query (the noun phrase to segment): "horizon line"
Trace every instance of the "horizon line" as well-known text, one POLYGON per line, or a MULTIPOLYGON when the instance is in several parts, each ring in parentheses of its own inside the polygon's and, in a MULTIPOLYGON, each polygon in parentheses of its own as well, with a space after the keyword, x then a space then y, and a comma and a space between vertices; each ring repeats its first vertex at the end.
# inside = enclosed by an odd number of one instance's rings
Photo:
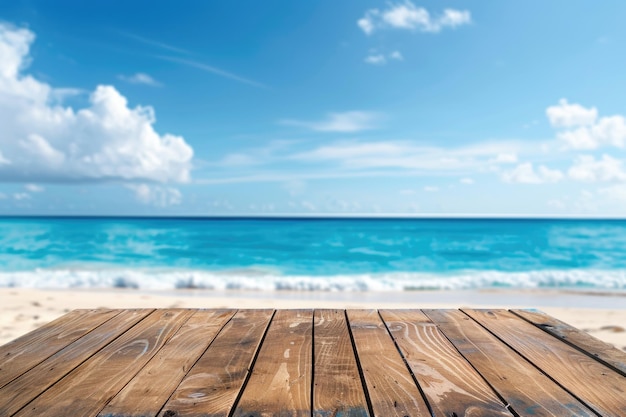
POLYGON ((310 213, 304 214, 278 213, 246 214, 237 213, 233 214, 189 214, 167 215, 160 214, 148 215, 126 214, 0 214, 0 219, 11 218, 114 218, 141 219, 206 219, 225 220, 248 219, 269 220, 292 219, 296 220, 319 219, 332 219, 391 220, 456 220, 472 219, 483 220, 605 220, 626 220, 626 215, 590 215, 576 214, 570 215, 540 214, 516 214, 512 213, 502 214, 487 213, 483 214, 466 213, 450 214, 425 213, 421 214, 368 213, 310 213))

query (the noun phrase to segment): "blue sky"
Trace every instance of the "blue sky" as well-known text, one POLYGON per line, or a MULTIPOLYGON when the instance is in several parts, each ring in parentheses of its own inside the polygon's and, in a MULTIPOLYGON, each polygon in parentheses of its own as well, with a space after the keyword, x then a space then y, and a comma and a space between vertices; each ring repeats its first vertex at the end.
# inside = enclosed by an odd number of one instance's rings
POLYGON ((381 213, 399 214, 604 215, 621 216, 626 213, 626 167, 623 162, 626 139, 626 54, 625 2, 553 1, 497 2, 461 1, 279 1, 195 2, 113 1, 103 2, 18 0, 0 3, 0 214, 99 214, 165 215, 381 213))

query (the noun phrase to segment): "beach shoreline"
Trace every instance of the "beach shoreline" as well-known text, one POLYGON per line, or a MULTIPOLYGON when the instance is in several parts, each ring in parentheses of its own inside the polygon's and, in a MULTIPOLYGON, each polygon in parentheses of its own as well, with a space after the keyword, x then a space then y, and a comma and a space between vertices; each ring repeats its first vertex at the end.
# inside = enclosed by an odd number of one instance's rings
POLYGON ((39 289, 13 287, 0 289, 0 346, 74 309, 97 308, 283 308, 389 308, 533 308, 541 310, 602 340, 626 351, 626 292, 577 291, 553 289, 496 289, 449 291, 434 290, 430 291, 376 292, 260 291, 220 291, 198 290, 152 291, 128 289, 39 289))

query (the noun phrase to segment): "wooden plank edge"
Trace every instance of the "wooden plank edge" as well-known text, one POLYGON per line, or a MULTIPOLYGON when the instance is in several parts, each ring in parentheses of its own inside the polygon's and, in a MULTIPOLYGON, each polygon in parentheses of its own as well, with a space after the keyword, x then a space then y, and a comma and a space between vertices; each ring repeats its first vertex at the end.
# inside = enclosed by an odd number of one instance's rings
MULTIPOLYGON (((153 314, 158 310, 167 310, 188 311, 191 313, 178 327, 161 345, 147 361, 126 381, 126 383, 122 384, 118 390, 112 394, 108 400, 104 402, 103 406, 96 410, 94 410, 94 416, 98 415, 105 409, 109 402, 119 394, 144 368, 159 352, 171 339, 187 322, 195 313, 198 309, 188 308, 177 308, 173 309, 155 309, 124 332, 114 339, 116 340, 153 314)), ((115 342, 113 341, 108 344, 115 342)))
MULTIPOLYGON (((559 334, 551 330, 550 326, 541 325, 540 323, 536 323, 517 313, 516 309, 509 309, 508 311, 523 320, 542 330, 552 336, 564 343, 576 349, 587 356, 601 363, 626 378, 626 371, 621 369, 613 364, 609 361, 605 360, 600 356, 571 341, 570 339, 559 334)), ((577 330, 582 331, 553 317, 552 318, 577 330)), ((601 342, 602 341, 587 333, 584 334, 601 342)), ((625 368, 626 370, 626 364, 624 364, 625 368)))
MULTIPOLYGON (((117 311, 114 309, 75 309, 52 321, 43 325, 46 326, 51 324, 62 318, 66 315, 71 313, 88 312, 92 312, 96 310, 115 313, 110 317, 83 334, 75 340, 44 357, 41 357, 39 362, 33 364, 19 375, 14 376, 14 378, 3 383, 0 383, 0 390, 42 363, 48 359, 69 346, 97 329, 121 313, 122 310, 117 311)), ((41 329, 37 328, 1 346, 7 346, 11 343, 32 335, 41 329)))
MULTIPOLYGON (((111 343, 118 339, 122 335, 131 329, 142 321, 147 317, 156 311, 156 309, 146 308, 147 309, 140 308, 135 309, 119 309, 118 314, 115 315, 108 320, 101 324, 103 324, 116 317, 124 311, 130 310, 131 311, 146 311, 145 315, 135 323, 127 328, 124 332, 118 334, 105 345, 95 351, 78 365, 64 374, 53 383, 34 397, 13 413, 10 415, 15 415, 19 413, 27 407, 34 401, 49 390, 57 383, 62 380, 68 375, 111 343)), ((89 311, 92 309, 75 309, 74 311, 89 311)), ((110 309, 114 311, 118 309, 110 309)), ((87 334, 87 332, 83 337, 87 334)))
MULTIPOLYGON (((475 310, 479 311, 494 310, 498 309, 483 309, 461 308, 460 311, 483 328, 503 344, 514 352, 520 357, 543 374, 555 384, 578 401, 585 407, 593 413, 601 417, 603 416, 596 410, 596 408, 583 399, 581 398, 559 382, 551 375, 536 364, 531 360, 500 337, 486 326, 466 312, 465 310, 475 310)), ((500 311, 509 311, 504 309, 500 309, 500 311)), ((521 320, 523 320, 516 315, 514 316, 517 317, 521 320)), ((557 339, 562 341, 559 337, 557 339)))
MULTIPOLYGON (((173 390, 155 415, 158 416, 163 410, 163 409, 167 404, 178 388, 179 384, 183 382, 187 376, 209 348, 213 343, 217 337, 222 331, 227 324, 231 321, 239 309, 224 309, 227 310, 231 310, 232 313, 228 320, 224 322, 219 330, 212 338, 206 347, 196 359, 193 364, 189 367, 180 380, 178 386, 173 390)), ((173 338, 195 314, 206 309, 192 309, 194 312, 172 337, 173 338)), ((110 401, 108 401, 99 413, 100 414, 116 396, 112 396, 110 401)), ((145 366, 151 361, 148 361, 145 366)), ((133 380, 131 379, 128 383, 129 383, 133 380)), ((165 343, 163 347, 166 345, 165 343)))
MULTIPOLYGON (((509 412, 515 416, 519 416, 519 414, 514 410, 512 406, 505 398, 474 365, 458 348, 443 330, 440 329, 439 325, 436 325, 438 329, 459 354, 471 367, 480 377, 495 394, 499 398, 503 405, 509 412)), ((421 309, 422 313, 426 315, 432 323, 432 319, 428 315, 425 309, 421 309)), ((465 314, 460 308, 458 310, 465 314)))
POLYGON ((423 399, 431 416, 434 415, 433 409, 428 400, 426 395, 418 381, 418 380, 397 342, 389 328, 387 323, 382 316, 378 308, 376 311, 396 349, 400 355, 404 364, 412 378, 423 399))
POLYGON ((348 314, 347 309, 344 309, 344 314, 352 348, 354 353, 358 371, 366 402, 368 408, 368 412, 370 416, 374 417, 373 406, 371 402, 370 396, 366 382, 364 372, 358 354, 355 341, 350 323, 348 314))
MULTIPOLYGON (((273 309, 272 314, 270 318, 267 323, 262 336, 258 344, 255 352, 251 361, 248 366, 246 371, 246 375, 237 395, 234 401, 228 414, 228 417, 232 417, 235 412, 251 376, 253 370, 262 347, 269 329, 277 311, 276 309, 273 309)), ((158 413, 160 413, 164 410, 162 410, 158 413)))

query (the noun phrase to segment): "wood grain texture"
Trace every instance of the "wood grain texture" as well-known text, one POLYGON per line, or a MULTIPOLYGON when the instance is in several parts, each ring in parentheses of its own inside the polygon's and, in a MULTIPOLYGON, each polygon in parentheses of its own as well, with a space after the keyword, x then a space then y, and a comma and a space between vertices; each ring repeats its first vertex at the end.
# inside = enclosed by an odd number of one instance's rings
POLYGON ((580 416, 591 417, 595 414, 524 359, 460 311, 456 310, 424 310, 425 314, 432 320, 460 352, 519 416, 539 416, 543 417, 580 416))
POLYGON ((258 349, 274 311, 270 310, 239 310, 217 336, 213 342, 183 380, 161 412, 159 416, 196 417, 202 416, 227 417, 235 404, 236 399, 249 372, 254 356, 258 349))
POLYGON ((552 335, 571 345, 615 370, 623 376, 626 376, 626 352, 620 350, 572 326, 542 312, 534 310, 510 310, 515 314, 534 325, 552 335))
POLYGON ((567 390, 601 415, 620 417, 626 416, 626 378, 579 351, 546 333, 529 323, 505 310, 475 310, 469 309, 463 311, 506 343, 548 375, 567 390))
POLYGON ((269 327, 248 382, 245 387, 234 413, 233 417, 266 417, 270 416, 291 417, 311 416, 312 348, 312 334, 313 310, 279 310, 275 314, 269 327))
POLYGON ((116 395, 176 332, 193 313, 188 310, 156 310, 118 338, 71 372, 15 415, 21 417, 39 417, 46 416, 55 417, 69 415, 76 417, 96 416, 109 400, 116 395))
POLYGON ((352 344, 344 310, 315 310, 314 317, 314 375, 313 398, 313 417, 322 417, 339 416, 348 417, 369 417, 368 407, 352 344))
POLYGON ((196 362, 228 320, 234 315, 235 310, 198 310, 193 315, 126 386, 115 396, 98 415, 104 417, 133 417, 156 416, 187 373, 196 362))
POLYGON ((409 366, 417 379, 435 416, 447 417, 454 415, 459 417, 468 416, 513 416, 489 386, 431 321, 420 310, 381 310, 380 313, 409 366))
POLYGON ((27 334, 0 347, 0 388, 22 374, 100 325, 120 312, 119 311, 107 310, 75 310, 27 334))
POLYGON ((100 326, 56 353, 8 384, 0 390, 0 416, 8 416, 12 415, 98 351, 149 314, 153 310, 127 310, 118 314, 100 326))
POLYGON ((376 310, 348 310, 347 314, 358 357, 364 377, 374 415, 378 417, 389 417, 394 416, 405 417, 430 416, 430 412, 416 384, 379 315, 376 310))

